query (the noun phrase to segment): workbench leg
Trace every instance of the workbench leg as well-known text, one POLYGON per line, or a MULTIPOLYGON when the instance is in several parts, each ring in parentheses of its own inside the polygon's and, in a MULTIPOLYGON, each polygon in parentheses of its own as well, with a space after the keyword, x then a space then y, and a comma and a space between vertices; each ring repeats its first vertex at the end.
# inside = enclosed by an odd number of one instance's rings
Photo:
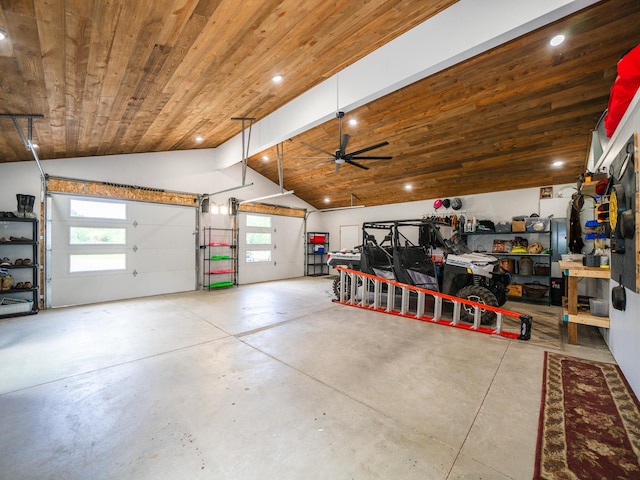
POLYGON ((568 338, 568 343, 574 345, 578 344, 578 324, 572 322, 568 322, 567 324, 568 338))
POLYGON ((568 313, 574 315, 578 313, 578 277, 574 276, 568 276, 568 286, 567 291, 568 303, 567 307, 568 313))

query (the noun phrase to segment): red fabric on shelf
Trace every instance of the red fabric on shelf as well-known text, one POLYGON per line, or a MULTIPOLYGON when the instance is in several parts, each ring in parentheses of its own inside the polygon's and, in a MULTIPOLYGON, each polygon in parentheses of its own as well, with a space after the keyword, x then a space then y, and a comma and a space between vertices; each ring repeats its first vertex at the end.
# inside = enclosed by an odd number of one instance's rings
POLYGON ((617 68, 618 75, 611 89, 608 107, 608 111, 604 119, 607 137, 611 137, 621 120, 636 92, 640 86, 640 45, 637 45, 626 54, 618 61, 617 68))

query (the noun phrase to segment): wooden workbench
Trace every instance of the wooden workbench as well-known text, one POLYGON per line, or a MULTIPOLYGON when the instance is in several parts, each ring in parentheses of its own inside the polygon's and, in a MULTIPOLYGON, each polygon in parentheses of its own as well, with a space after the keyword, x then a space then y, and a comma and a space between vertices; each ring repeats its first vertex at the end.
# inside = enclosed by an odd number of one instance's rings
POLYGON ((567 286, 566 290, 567 304, 563 310, 563 320, 567 322, 568 332, 568 343, 573 344, 578 344, 577 325, 581 324, 605 328, 609 328, 610 323, 608 317, 596 316, 586 312, 578 312, 578 282, 580 278, 610 279, 610 268, 586 267, 580 262, 570 262, 560 261, 559 265, 564 274, 567 278, 567 286))

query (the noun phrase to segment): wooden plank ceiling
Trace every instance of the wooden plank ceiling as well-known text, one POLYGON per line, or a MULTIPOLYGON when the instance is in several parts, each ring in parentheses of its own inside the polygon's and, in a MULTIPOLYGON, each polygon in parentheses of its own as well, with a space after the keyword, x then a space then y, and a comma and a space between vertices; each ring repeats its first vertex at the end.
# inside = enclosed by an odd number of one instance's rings
MULTIPOLYGON (((247 3, 234 0, 146 0, 106 2, 102 0, 35 0, 0 2, 0 25, 10 37, 0 44, 0 113, 45 115, 34 123, 34 138, 44 159, 216 147, 238 133, 241 125, 230 117, 247 116, 262 118, 365 55, 456 2, 452 0, 424 1, 369 1, 265 0, 247 3), (286 76, 286 88, 275 89, 270 79, 275 72, 286 76), (195 135, 203 135, 204 143, 195 144, 195 135)), ((355 195, 358 204, 373 205, 572 182, 584 168, 590 133, 605 108, 620 54, 639 42, 640 4, 637 0, 607 0, 347 113, 345 120, 357 118, 357 126, 344 125, 344 132, 351 134, 350 151, 385 140, 391 144, 370 153, 394 156, 392 161, 367 161, 368 171, 344 164, 336 174, 332 163, 321 163, 317 151, 302 145, 302 141, 332 152, 338 148, 337 119, 300 134, 284 144, 284 187, 318 208, 348 206, 355 195), (548 47, 548 39, 559 30, 568 33, 567 41, 555 50, 548 47), (557 158, 566 162, 562 169, 550 166, 557 158)), ((9 119, 0 120, 0 162, 32 161, 9 119)), ((249 166, 278 184, 275 148, 250 159, 249 166)))

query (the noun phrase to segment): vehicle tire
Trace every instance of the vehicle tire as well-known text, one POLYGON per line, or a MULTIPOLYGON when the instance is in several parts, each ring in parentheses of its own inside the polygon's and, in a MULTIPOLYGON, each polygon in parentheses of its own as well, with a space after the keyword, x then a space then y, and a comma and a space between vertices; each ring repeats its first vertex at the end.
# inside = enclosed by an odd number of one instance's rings
MULTIPOLYGON (((334 295, 336 300, 340 300, 340 292, 341 276, 339 275, 333 280, 333 284, 332 286, 334 295)), ((345 292, 345 301, 348 301, 350 296, 350 289, 351 277, 348 275, 345 276, 346 281, 345 292)))
MULTIPOLYGON (((498 303, 496 296, 490 291, 483 287, 472 285, 467 285, 458 291, 456 295, 457 297, 484 304, 497 307, 498 303)), ((460 318, 464 321, 473 323, 474 319, 474 308, 469 305, 463 304, 461 310, 460 318)), ((496 318, 495 312, 483 310, 481 310, 481 324, 485 325, 493 323, 496 318)))

